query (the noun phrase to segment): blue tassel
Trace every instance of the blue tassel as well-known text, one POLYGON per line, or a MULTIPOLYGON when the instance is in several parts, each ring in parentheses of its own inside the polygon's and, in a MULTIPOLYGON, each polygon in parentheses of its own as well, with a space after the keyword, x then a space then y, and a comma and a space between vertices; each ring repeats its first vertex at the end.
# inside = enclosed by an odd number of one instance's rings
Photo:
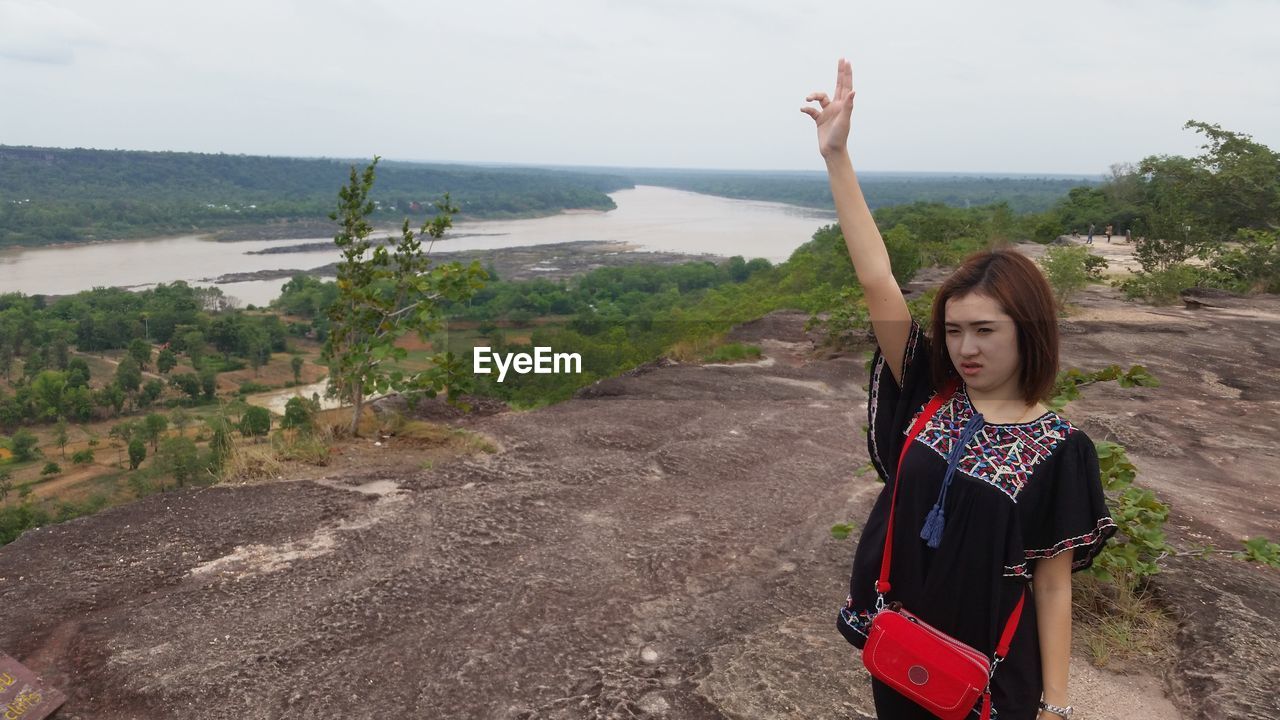
POLYGON ((930 548, 937 549, 940 545, 945 523, 945 518, 943 510, 938 504, 935 504, 929 513, 925 521, 921 534, 921 538, 925 540, 927 544, 930 548))
POLYGON ((983 416, 975 410, 973 415, 966 423, 957 442, 953 446, 948 457, 948 467, 942 483, 938 498, 927 516, 921 531, 920 536, 931 549, 937 549, 940 545, 945 526, 945 513, 944 508, 949 487, 965 447, 969 441, 985 424, 983 416))

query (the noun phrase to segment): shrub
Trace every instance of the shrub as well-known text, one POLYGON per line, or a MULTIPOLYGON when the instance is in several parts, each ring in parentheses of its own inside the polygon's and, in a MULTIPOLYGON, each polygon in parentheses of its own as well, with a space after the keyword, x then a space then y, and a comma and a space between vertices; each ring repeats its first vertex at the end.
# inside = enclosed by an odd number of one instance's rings
POLYGON ((73 464, 86 464, 94 462, 94 451, 90 449, 86 449, 80 451, 74 452, 71 457, 73 464))
POLYGON ((1047 279, 1053 290, 1059 312, 1064 309, 1067 301, 1072 294, 1086 287, 1090 278, 1086 263, 1091 254, 1085 248, 1078 246, 1058 246, 1047 250, 1041 262, 1047 279))
POLYGON ((754 360, 760 358, 762 352, 760 348, 756 346, 737 343, 730 343, 719 347, 705 357, 706 362, 723 362, 745 360, 754 360))
POLYGON ((41 475, 46 477, 56 475, 62 472, 61 467, 56 462, 50 461, 45 464, 45 465, 41 471, 41 475))
POLYGON ((1119 282, 1119 286, 1129 299, 1140 299, 1155 304, 1169 304, 1177 301, 1182 290, 1201 285, 1205 279, 1204 271, 1192 266, 1179 263, 1170 266, 1166 269, 1152 272, 1138 272, 1132 277, 1119 282))

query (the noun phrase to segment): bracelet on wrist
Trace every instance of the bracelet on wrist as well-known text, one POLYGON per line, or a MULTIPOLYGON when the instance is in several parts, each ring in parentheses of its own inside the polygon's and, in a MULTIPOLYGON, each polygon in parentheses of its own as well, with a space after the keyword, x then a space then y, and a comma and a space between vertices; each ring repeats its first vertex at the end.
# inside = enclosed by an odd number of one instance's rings
POLYGON ((1069 705, 1065 706, 1057 706, 1046 702, 1042 700, 1039 704, 1040 710, 1051 713, 1065 720, 1070 720, 1073 712, 1073 707, 1069 705))

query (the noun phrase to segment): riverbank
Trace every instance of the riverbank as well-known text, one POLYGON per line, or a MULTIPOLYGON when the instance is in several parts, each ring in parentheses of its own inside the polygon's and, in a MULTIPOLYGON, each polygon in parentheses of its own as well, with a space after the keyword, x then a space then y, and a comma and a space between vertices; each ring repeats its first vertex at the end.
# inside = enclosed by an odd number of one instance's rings
MULTIPOLYGON (((673 265, 700 260, 718 262, 727 259, 722 255, 645 251, 630 243, 615 241, 576 241, 562 243, 448 252, 432 252, 431 256, 436 263, 460 262, 465 265, 473 261, 493 267, 500 279, 507 281, 541 279, 559 280, 583 274, 602 267, 622 267, 639 264, 673 265)), ((243 273, 230 273, 205 280, 217 284, 286 279, 298 274, 326 277, 336 277, 337 262, 315 268, 266 270, 243 273)))

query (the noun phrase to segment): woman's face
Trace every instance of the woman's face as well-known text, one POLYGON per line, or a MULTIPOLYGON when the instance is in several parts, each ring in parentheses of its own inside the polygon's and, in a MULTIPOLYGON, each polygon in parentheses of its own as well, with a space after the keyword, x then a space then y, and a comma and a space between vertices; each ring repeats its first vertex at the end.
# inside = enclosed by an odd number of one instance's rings
POLYGON ((1013 397, 1017 396, 1020 362, 1015 321, 991 297, 974 292, 961 296, 952 296, 946 303, 944 310, 947 349, 953 364, 969 387, 985 394, 1013 397))

